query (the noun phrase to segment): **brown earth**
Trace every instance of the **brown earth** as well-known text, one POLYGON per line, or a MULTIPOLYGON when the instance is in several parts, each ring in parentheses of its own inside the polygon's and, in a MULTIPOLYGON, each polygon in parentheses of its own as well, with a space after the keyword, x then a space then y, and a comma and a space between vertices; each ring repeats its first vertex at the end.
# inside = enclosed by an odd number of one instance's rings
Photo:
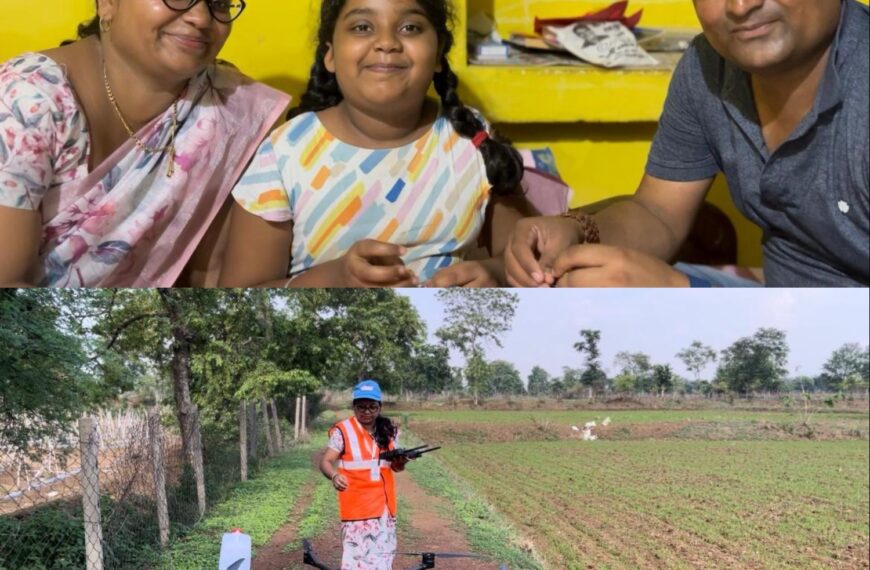
MULTIPOLYGON (((428 495, 406 472, 397 476, 397 493, 404 511, 399 512, 399 527, 398 546, 400 552, 472 552, 464 533, 456 529, 449 515, 449 505, 445 499, 428 495)), ((252 570, 303 570, 301 547, 286 553, 282 550, 297 539, 296 522, 289 522, 276 532, 268 544, 257 551, 252 564, 252 570)), ((310 541, 317 556, 324 563, 339 568, 341 556, 340 526, 337 521, 332 528, 310 541)), ((495 570, 499 565, 494 561, 465 558, 436 558, 436 570, 495 570)), ((420 557, 397 556, 394 565, 395 570, 401 570, 412 567, 420 561, 420 557)), ((288 520, 296 521, 300 519, 311 500, 309 496, 299 500, 288 520)), ((306 489, 306 495, 310 495, 313 485, 306 489)))

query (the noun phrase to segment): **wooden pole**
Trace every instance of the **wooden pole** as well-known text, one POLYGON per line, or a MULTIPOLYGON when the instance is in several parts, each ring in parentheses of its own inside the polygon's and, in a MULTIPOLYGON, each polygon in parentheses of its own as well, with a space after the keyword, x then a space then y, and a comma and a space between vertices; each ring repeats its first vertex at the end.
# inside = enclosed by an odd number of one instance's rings
POLYGON ((295 407, 294 430, 294 440, 298 441, 300 436, 301 416, 301 397, 297 396, 295 400, 295 407))

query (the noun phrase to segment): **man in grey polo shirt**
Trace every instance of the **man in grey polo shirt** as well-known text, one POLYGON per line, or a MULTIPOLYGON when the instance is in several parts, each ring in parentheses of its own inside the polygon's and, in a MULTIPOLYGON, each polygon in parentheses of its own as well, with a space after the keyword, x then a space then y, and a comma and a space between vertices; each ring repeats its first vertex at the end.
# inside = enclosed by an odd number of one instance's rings
POLYGON ((608 207, 593 218, 543 217, 525 219, 517 225, 505 256, 509 282, 514 285, 600 286, 605 285, 704 285, 662 261, 674 255, 687 234, 717 171, 724 172, 736 207, 763 230, 764 273, 767 286, 867 286, 870 281, 870 125, 868 121, 868 56, 870 21, 867 7, 854 0, 693 0, 703 30, 676 68, 642 181, 633 199, 608 207), (602 245, 586 244, 598 225, 602 245))

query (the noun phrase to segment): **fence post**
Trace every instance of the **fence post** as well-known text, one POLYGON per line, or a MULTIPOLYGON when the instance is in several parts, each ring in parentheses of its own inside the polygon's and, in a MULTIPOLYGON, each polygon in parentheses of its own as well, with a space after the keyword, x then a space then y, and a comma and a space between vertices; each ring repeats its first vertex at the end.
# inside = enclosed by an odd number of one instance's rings
POLYGON ((303 436, 307 435, 307 395, 302 395, 301 416, 301 431, 303 436))
POLYGON ((151 442, 151 453, 156 495, 159 533, 160 545, 165 548, 169 541, 169 520, 166 487, 165 467, 163 455, 163 439, 158 408, 151 408, 148 412, 148 431, 151 442))
POLYGON ((243 401, 240 404, 239 417, 240 439, 240 461, 241 481, 247 481, 248 475, 248 465, 247 461, 248 457, 247 428, 247 402, 243 401))
POLYGON ((197 497, 200 516, 204 515, 207 508, 204 475, 204 468, 202 450, 201 428, 199 420, 199 414, 197 405, 192 405, 191 410, 192 420, 191 424, 196 427, 193 431, 193 437, 191 453, 192 455, 192 465, 195 477, 197 492, 197 497))
POLYGON ((301 397, 297 395, 295 402, 295 408, 294 431, 294 440, 298 441, 300 436, 301 414, 301 397))
POLYGON ((81 462, 81 479, 85 537, 86 570, 103 570, 103 543, 101 521, 98 458, 98 443, 96 439, 96 423, 94 419, 82 417, 79 422, 79 427, 81 462))

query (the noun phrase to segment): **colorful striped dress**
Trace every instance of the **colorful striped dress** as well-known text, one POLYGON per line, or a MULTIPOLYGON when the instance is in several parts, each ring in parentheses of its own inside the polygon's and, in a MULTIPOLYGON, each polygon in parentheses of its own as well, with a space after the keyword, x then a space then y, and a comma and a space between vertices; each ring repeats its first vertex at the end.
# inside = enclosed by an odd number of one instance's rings
POLYGON ((368 238, 404 245, 409 250, 402 260, 422 281, 431 278, 437 270, 460 261, 468 249, 475 245, 483 225, 490 189, 482 156, 470 141, 459 136, 445 117, 439 116, 428 131, 416 141, 392 149, 366 149, 340 141, 325 128, 314 112, 299 115, 275 131, 261 146, 251 164, 233 192, 235 199, 248 211, 270 221, 293 221, 291 261, 287 276, 296 276, 315 265, 342 257, 356 241, 368 238))

